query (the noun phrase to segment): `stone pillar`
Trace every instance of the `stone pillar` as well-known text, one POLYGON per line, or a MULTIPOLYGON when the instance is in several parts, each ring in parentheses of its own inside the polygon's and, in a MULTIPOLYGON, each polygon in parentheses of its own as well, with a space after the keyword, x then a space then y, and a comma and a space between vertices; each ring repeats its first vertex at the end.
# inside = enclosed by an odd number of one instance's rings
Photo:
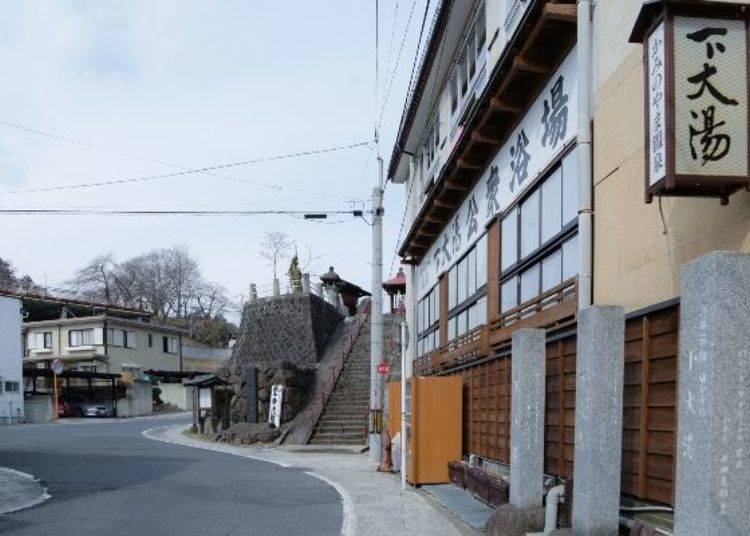
POLYGON ((512 334, 512 385, 511 410, 510 504, 517 508, 533 508, 542 506, 544 446, 546 333, 542 329, 519 329, 512 334))
POLYGON ((713 534, 732 535, 750 535, 750 498, 750 392, 750 255, 737 252, 714 252, 683 266, 681 273, 681 289, 676 477, 675 534, 686 536, 713 534))
POLYGON ((617 536, 619 528, 620 482, 622 447, 624 363, 624 336, 625 326, 624 311, 621 307, 603 306, 593 306, 578 312, 578 324, 576 374, 576 397, 573 508, 572 519, 573 535, 617 536))
POLYGON ((257 300, 257 289, 255 284, 251 283, 249 287, 249 296, 248 301, 251 303, 257 300))
POLYGON ((273 280, 272 289, 272 293, 273 297, 279 297, 280 295, 280 284, 278 278, 274 278, 273 280))
POLYGON ((253 366, 246 366, 244 373, 244 383, 243 395, 245 399, 245 420, 249 423, 258 423, 258 407, 257 384, 257 369, 253 366))
POLYGON ((302 274, 302 290, 303 294, 309 294, 310 292, 310 277, 309 273, 306 273, 302 274))

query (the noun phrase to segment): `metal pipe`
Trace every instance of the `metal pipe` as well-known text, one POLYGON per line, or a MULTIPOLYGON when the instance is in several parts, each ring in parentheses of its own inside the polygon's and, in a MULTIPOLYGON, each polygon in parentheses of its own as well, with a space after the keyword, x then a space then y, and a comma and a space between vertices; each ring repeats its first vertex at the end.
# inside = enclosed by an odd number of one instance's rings
POLYGON ((382 442, 381 434, 382 430, 381 422, 383 394, 381 376, 378 372, 378 365, 382 359, 383 332, 382 317, 382 222, 383 212, 382 207, 383 193, 383 159, 378 155, 379 173, 379 179, 378 186, 373 189, 372 262, 371 332, 370 358, 370 403, 369 426, 369 442, 370 456, 373 461, 379 464, 381 460, 382 442))
POLYGON ((577 43, 578 109, 577 116, 578 145, 577 149, 579 202, 578 219, 579 247, 579 265, 578 286, 579 310, 592 305, 593 237, 593 213, 592 192, 593 188, 592 171, 592 14, 592 0, 577 0, 577 43))
POLYGON ((558 509, 559 504, 564 501, 565 485, 558 485, 549 490, 546 497, 545 516, 545 522, 543 532, 526 533, 526 536, 537 536, 550 534, 557 529, 558 509))

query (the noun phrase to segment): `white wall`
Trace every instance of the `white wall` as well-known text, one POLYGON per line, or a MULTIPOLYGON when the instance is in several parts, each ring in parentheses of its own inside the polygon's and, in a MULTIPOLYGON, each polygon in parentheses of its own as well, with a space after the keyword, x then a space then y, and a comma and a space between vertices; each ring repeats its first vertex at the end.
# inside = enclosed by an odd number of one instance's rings
POLYGON ((0 296, 0 379, 3 383, 0 393, 0 422, 7 422, 11 419, 19 420, 24 416, 23 397, 22 363, 21 308, 21 301, 15 298, 0 296), (6 393, 4 389, 6 381, 19 382, 19 393, 6 393))

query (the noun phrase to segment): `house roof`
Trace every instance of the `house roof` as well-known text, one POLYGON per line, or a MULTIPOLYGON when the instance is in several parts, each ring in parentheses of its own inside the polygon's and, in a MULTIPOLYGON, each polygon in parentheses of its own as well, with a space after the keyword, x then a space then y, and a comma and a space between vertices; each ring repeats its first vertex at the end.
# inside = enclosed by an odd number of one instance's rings
POLYGON ((59 319, 64 309, 73 317, 96 316, 105 313, 114 316, 125 318, 150 320, 152 315, 148 311, 110 304, 74 299, 70 299, 29 293, 17 292, 5 289, 0 289, 0 295, 20 299, 24 310, 28 315, 29 320, 40 320, 59 319))
POLYGON ((37 327, 42 327, 64 325, 70 325, 105 322, 112 324, 137 328, 149 331, 155 331, 172 334, 185 334, 189 332, 182 328, 165 324, 140 321, 107 314, 101 314, 94 316, 89 316, 70 318, 57 318, 45 320, 31 321, 24 322, 23 327, 25 329, 37 327))
POLYGON ((215 385, 228 385, 228 382, 224 381, 214 374, 205 374, 183 382, 183 386, 207 387, 215 385))

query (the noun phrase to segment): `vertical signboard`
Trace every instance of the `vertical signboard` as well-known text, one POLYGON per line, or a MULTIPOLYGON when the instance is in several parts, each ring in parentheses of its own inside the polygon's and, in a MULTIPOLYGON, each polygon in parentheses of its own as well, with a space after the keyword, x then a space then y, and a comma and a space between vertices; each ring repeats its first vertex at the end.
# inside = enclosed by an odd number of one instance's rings
POLYGON ((272 385, 271 389, 269 407, 269 413, 268 422, 273 424, 277 427, 279 427, 281 423, 282 410, 283 406, 283 399, 284 385, 278 384, 272 385))
POLYGON ((666 63, 665 42, 666 38, 665 23, 661 22, 648 39, 648 98, 649 120, 649 186, 654 184, 666 176, 666 108, 665 104, 666 88, 666 63))
POLYGON ((667 4, 646 24, 640 16, 637 26, 649 30, 634 33, 634 39, 642 40, 644 48, 646 135, 645 195, 648 203, 656 195, 720 197, 725 205, 730 194, 750 184, 750 142, 748 132, 749 112, 748 54, 750 50, 747 12, 733 4, 667 4))

